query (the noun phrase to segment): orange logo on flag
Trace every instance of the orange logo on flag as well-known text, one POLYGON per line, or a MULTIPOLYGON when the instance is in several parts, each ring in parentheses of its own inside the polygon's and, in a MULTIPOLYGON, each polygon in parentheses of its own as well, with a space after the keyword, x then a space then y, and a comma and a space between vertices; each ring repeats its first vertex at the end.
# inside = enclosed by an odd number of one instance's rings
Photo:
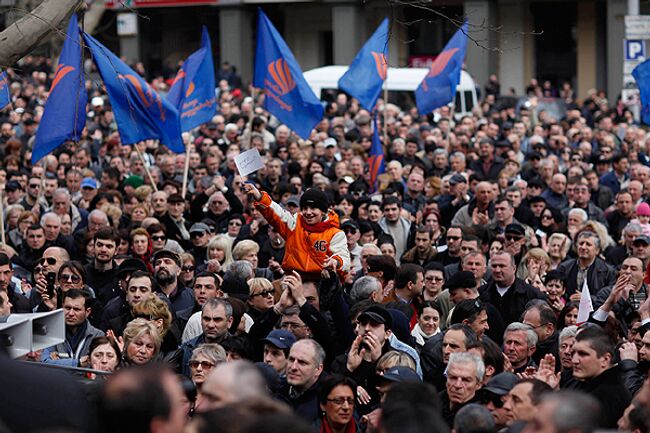
POLYGON ((285 95, 295 88, 296 84, 292 76, 286 61, 282 58, 268 64, 268 71, 273 79, 276 88, 274 89, 278 95, 285 95))
POLYGON ((69 73, 74 70, 75 70, 75 68, 71 66, 67 66, 63 64, 59 64, 57 68, 56 74, 51 86, 50 92, 52 92, 55 88, 58 83, 69 73))
POLYGON ((159 95, 144 81, 144 89, 141 82, 137 77, 132 75, 128 74, 126 75, 118 75, 118 78, 128 81, 135 89, 137 93, 139 98, 147 109, 155 103, 156 103, 159 109, 160 115, 160 119, 165 122, 165 111, 163 110, 162 101, 159 95))
POLYGON ((386 80, 388 64, 386 57, 383 53, 372 51, 372 55, 375 61, 375 64, 378 75, 380 76, 382 80, 386 80))
POLYGON ((432 64, 431 63, 429 74, 428 72, 427 78, 431 78, 438 75, 446 68, 448 64, 451 59, 459 49, 457 48, 452 48, 452 49, 444 51, 438 55, 432 64))

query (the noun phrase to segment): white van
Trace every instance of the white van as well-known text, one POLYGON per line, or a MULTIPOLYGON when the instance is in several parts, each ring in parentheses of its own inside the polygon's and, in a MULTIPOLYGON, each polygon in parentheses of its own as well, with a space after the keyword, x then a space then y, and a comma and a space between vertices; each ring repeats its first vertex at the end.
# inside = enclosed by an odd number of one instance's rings
MULTIPOLYGON (((426 68, 394 68, 388 67, 386 84, 389 92, 389 101, 393 102, 401 107, 414 106, 415 102, 414 92, 430 70, 426 68)), ((328 66, 305 71, 304 77, 316 95, 322 100, 330 101, 334 99, 338 90, 338 80, 348 71, 348 66, 328 66)), ((475 83, 470 74, 463 70, 461 76, 454 103, 454 117, 458 119, 465 115, 471 114, 471 109, 478 104, 475 83)))

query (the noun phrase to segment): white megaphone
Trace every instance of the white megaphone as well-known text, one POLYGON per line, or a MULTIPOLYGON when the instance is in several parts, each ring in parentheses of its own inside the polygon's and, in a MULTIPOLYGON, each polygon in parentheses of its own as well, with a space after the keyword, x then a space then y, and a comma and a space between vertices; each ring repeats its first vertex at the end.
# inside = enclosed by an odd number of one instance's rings
MULTIPOLYGON (((29 339, 28 350, 33 352, 57 345, 65 341, 65 323, 63 309, 59 309, 49 312, 21 314, 13 314, 8 317, 6 325, 8 329, 7 332, 0 331, 6 336, 13 337, 14 341, 21 341, 22 334, 15 334, 23 329, 18 326, 24 322, 29 332, 29 339)), ((19 357, 27 353, 23 353, 13 357, 19 357)))
POLYGON ((32 343, 32 326, 31 321, 27 318, 17 318, 13 319, 10 315, 5 323, 0 323, 0 345, 6 348, 11 358, 18 358, 23 356, 31 351, 32 343))

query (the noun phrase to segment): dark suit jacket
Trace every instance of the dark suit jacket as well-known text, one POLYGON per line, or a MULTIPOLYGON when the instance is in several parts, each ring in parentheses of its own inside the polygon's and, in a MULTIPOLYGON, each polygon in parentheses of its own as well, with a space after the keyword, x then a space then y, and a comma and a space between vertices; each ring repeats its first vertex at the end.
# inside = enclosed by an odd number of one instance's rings
MULTIPOLYGON (((594 262, 587 271, 587 284, 592 298, 595 297, 599 290, 605 287, 615 284, 616 275, 615 270, 603 260, 597 256, 594 262)), ((558 266, 558 270, 564 273, 567 287, 565 295, 567 298, 577 291, 583 290, 577 286, 578 263, 578 259, 570 259, 565 261, 558 266)))
POLYGON ((520 321, 520 318, 525 309, 526 304, 531 300, 536 299, 545 299, 545 295, 532 285, 526 284, 523 280, 516 278, 514 283, 510 287, 503 297, 498 292, 494 281, 487 283, 479 288, 480 299, 493 305, 501 314, 504 324, 508 324, 520 321))

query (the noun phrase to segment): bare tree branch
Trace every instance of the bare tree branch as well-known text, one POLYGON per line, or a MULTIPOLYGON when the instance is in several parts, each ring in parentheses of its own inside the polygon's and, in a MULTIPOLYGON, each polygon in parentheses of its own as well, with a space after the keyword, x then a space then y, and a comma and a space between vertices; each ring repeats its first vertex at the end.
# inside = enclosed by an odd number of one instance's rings
POLYGON ((35 48, 64 22, 82 4, 84 0, 44 0, 40 5, 0 33, 0 65, 10 66, 35 48))

